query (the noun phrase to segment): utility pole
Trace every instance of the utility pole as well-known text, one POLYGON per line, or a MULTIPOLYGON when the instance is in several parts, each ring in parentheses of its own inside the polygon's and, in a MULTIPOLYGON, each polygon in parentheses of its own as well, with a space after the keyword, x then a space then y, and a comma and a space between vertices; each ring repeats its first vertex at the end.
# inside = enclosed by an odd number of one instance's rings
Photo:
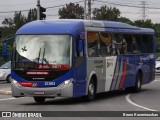
POLYGON ((84 19, 87 19, 86 10, 86 0, 84 0, 84 19))
POLYGON ((40 0, 37 0, 37 20, 40 20, 40 0))
POLYGON ((91 17, 91 0, 88 0, 88 18, 90 21, 91 17))
POLYGON ((40 4, 40 0, 37 0, 37 20, 44 20, 46 18, 46 14, 43 12, 46 12, 46 8, 42 7, 40 4))
POLYGON ((146 1, 141 1, 142 5, 142 13, 141 17, 142 15, 142 20, 146 21, 144 20, 146 20, 146 15, 147 17, 146 12, 146 4, 147 6, 146 1))
POLYGON ((84 0, 84 19, 89 19, 90 21, 91 17, 91 1, 93 0, 84 0), (88 5, 87 3, 88 1, 88 5))

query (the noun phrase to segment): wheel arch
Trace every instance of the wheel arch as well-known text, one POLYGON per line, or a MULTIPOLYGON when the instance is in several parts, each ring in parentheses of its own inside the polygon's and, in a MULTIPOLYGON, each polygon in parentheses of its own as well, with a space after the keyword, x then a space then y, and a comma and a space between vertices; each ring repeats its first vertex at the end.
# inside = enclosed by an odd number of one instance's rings
POLYGON ((98 79, 95 71, 92 71, 90 74, 89 78, 88 79, 86 93, 87 96, 88 92, 88 86, 91 80, 92 78, 93 80, 95 85, 95 89, 97 93, 97 79, 98 79))
POLYGON ((143 74, 142 69, 140 69, 137 71, 136 78, 139 73, 141 76, 141 81, 143 84, 143 74))

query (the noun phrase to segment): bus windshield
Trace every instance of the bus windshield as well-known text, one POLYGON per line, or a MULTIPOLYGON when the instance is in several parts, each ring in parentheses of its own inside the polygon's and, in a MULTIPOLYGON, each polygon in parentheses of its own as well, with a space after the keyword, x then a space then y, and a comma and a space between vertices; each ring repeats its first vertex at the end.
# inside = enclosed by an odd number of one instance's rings
POLYGON ((13 63, 14 63, 13 67, 16 69, 69 69, 71 66, 71 43, 72 37, 69 35, 17 35, 15 41, 14 48, 15 46, 14 54, 14 58, 13 63))

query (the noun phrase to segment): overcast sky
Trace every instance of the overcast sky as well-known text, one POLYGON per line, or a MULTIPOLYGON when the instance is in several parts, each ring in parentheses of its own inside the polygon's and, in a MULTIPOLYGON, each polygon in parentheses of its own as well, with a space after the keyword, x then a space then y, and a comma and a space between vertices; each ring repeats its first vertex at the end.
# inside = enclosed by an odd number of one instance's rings
MULTIPOLYGON (((118 8, 121 12, 121 16, 124 17, 126 17, 132 20, 137 20, 142 19, 142 8, 137 8, 142 6, 142 1, 140 0, 92 0, 92 9, 94 8, 98 8, 103 5, 105 5, 118 8)), ((14 13, 12 12, 11 14, 10 11, 13 11, 28 10, 31 8, 35 8, 37 3, 37 0, 0 0, 0 24, 4 19, 5 18, 13 18, 14 13), (8 12, 10 13, 2 13, 4 12, 8 12)), ((60 5, 64 5, 69 3, 72 2, 79 2, 79 3, 80 5, 84 6, 84 0, 39 0, 41 1, 41 6, 45 7, 49 7, 60 6, 62 7, 59 7, 47 9, 46 16, 47 14, 47 19, 55 19, 59 18, 58 13, 59 8, 63 7, 60 5), (81 1, 80 3, 79 1, 81 1)), ((145 10, 146 14, 146 18, 151 19, 153 23, 160 23, 160 0, 146 0, 146 8, 145 10)), ((26 15, 29 12, 22 12, 22 14, 26 15)))

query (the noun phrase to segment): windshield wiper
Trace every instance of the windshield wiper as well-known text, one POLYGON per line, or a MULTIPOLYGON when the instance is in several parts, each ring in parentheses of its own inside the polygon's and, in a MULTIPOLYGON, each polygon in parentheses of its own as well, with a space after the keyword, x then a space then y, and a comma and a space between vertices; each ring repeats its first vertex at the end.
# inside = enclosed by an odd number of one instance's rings
MULTIPOLYGON (((42 61, 42 66, 43 66, 43 61, 45 61, 45 62, 51 70, 51 67, 47 59, 45 57, 44 59, 45 53, 45 47, 44 49, 42 61)), ((43 68, 43 67, 42 67, 42 68, 43 68)))
POLYGON ((41 49, 40 47, 38 58, 38 65, 39 63, 40 57, 41 49))

